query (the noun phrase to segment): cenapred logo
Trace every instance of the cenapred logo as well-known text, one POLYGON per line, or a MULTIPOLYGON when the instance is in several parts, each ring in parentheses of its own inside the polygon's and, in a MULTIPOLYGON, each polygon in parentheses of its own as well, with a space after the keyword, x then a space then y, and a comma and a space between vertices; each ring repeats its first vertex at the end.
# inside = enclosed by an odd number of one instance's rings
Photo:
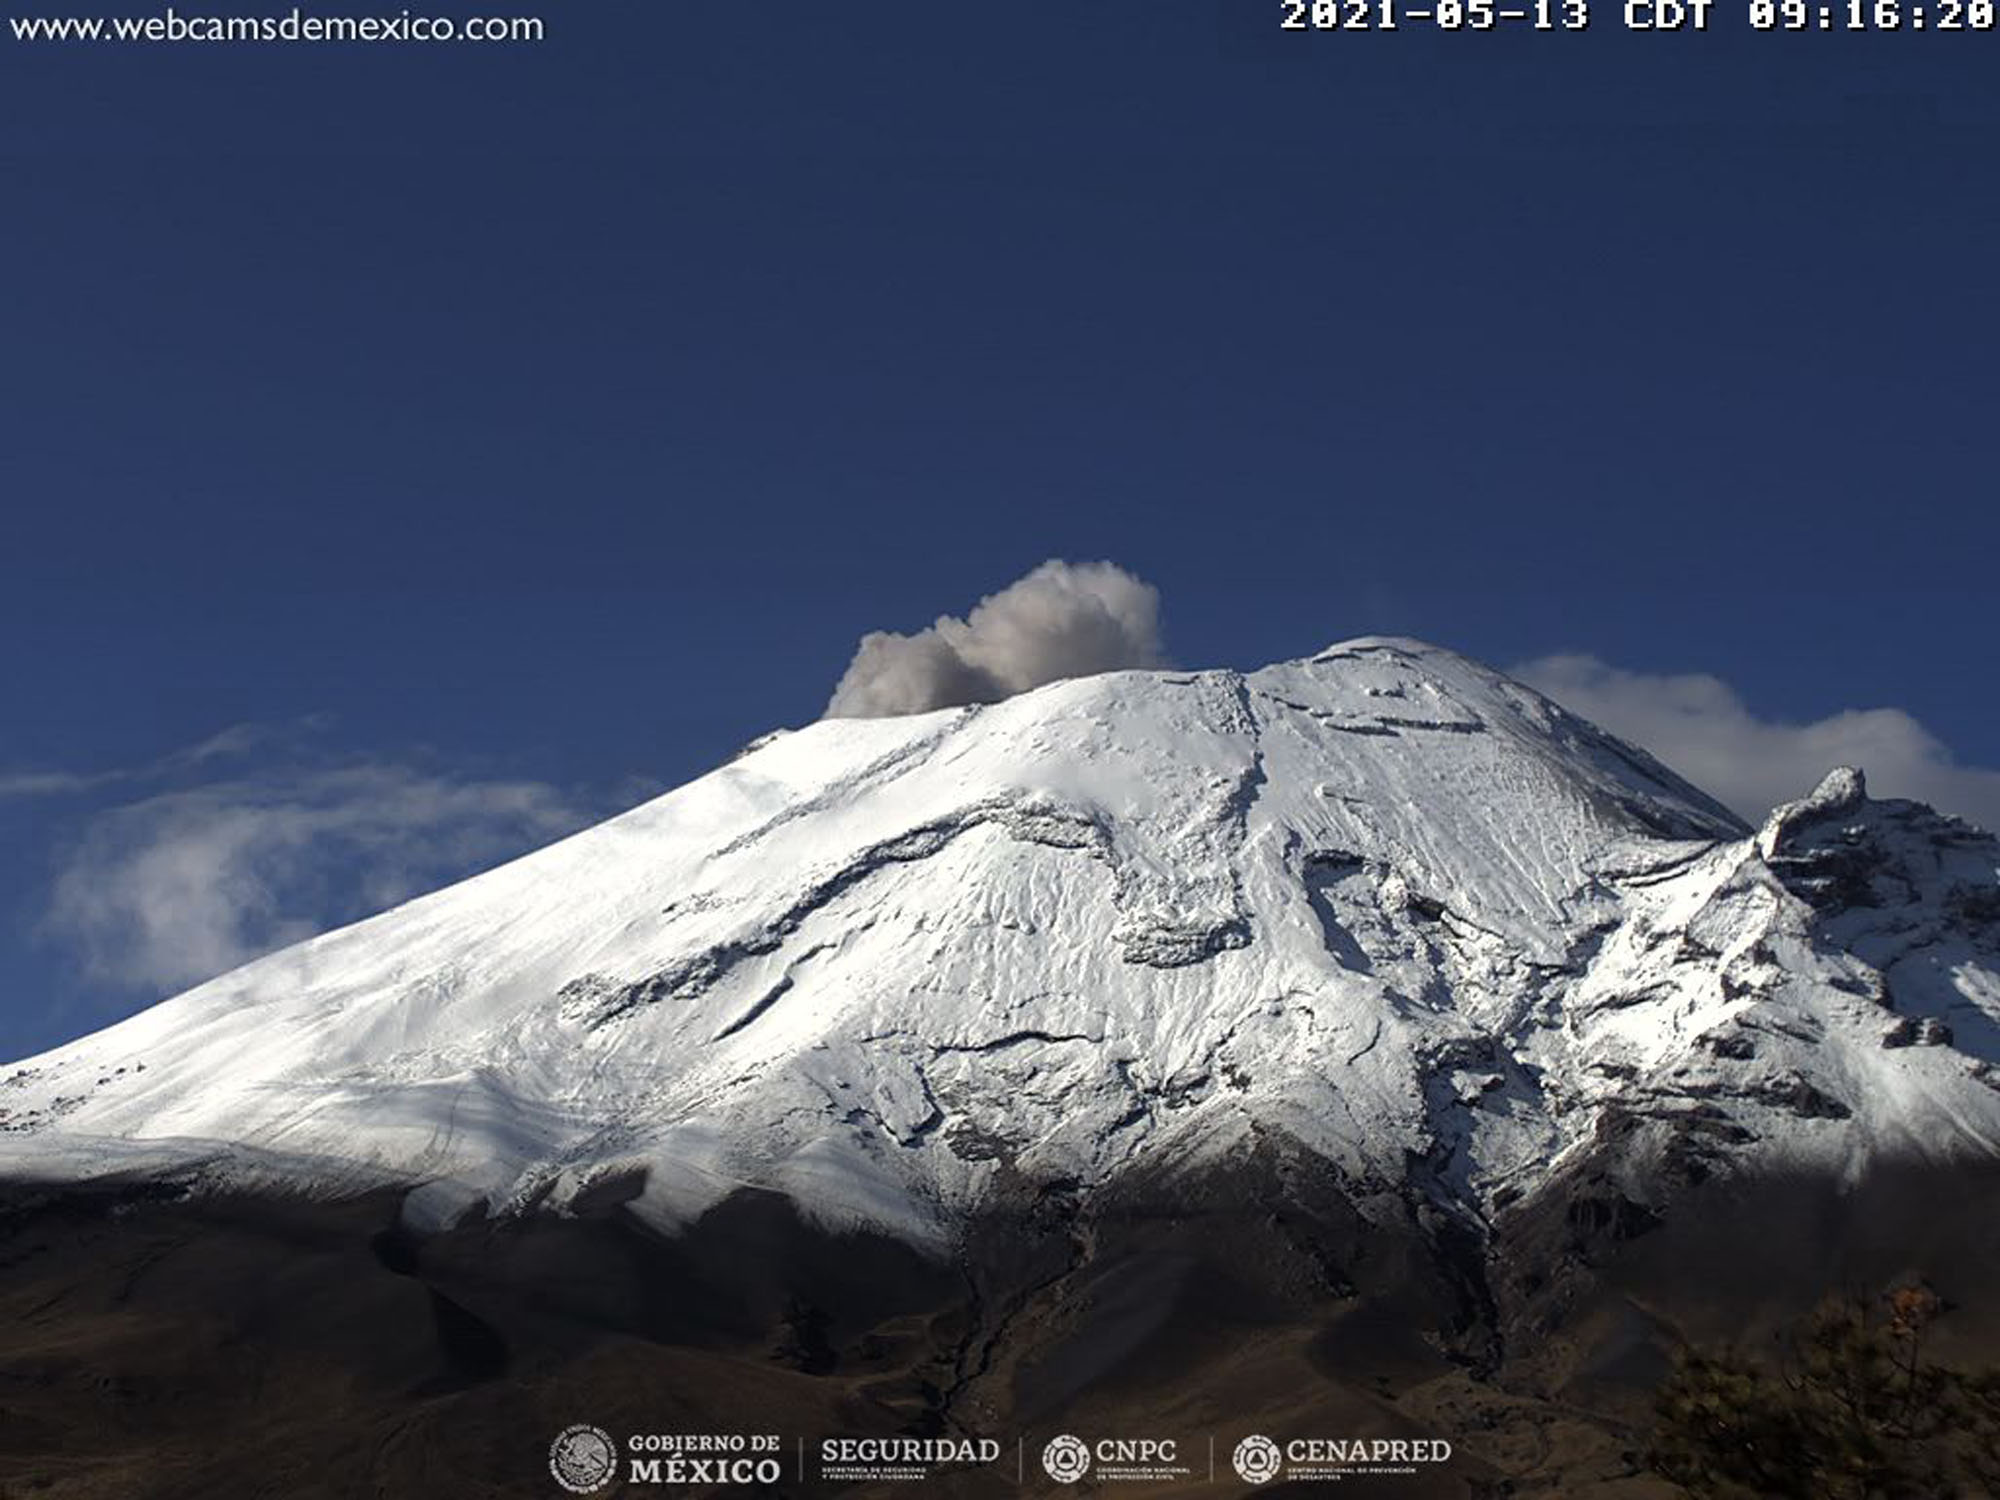
POLYGON ((617 1466, 617 1447, 609 1434, 594 1425, 579 1423, 565 1428, 551 1444, 549 1462, 550 1474, 563 1489, 575 1494, 590 1494, 608 1485, 615 1475, 617 1466))
POLYGON ((1452 1454, 1451 1444, 1445 1439, 1367 1438, 1297 1438, 1279 1442, 1262 1434, 1251 1434, 1237 1443, 1231 1455, 1232 1468, 1247 1485, 1262 1486, 1280 1478, 1293 1483, 1335 1482, 1352 1477, 1386 1477, 1416 1475, 1423 1466, 1448 1463, 1452 1454))
POLYGON ((1054 1438, 1045 1448, 1042 1455, 1043 1467, 1050 1477, 1061 1483, 1074 1483, 1080 1481, 1089 1471, 1091 1459, 1087 1445, 1079 1437, 1066 1434, 1054 1438))
POLYGON ((1232 1455, 1232 1464, 1239 1477, 1248 1484, 1262 1485, 1276 1478, 1282 1466, 1283 1456, 1277 1443, 1268 1437, 1254 1434, 1243 1439, 1236 1447, 1232 1455))

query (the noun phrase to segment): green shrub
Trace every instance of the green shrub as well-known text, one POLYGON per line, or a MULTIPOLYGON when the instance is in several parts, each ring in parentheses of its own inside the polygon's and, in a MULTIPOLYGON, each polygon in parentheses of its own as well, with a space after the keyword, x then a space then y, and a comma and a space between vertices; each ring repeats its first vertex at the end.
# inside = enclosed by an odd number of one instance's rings
POLYGON ((1926 1359, 1925 1336, 1943 1309, 1938 1297, 1922 1286, 1896 1290, 1876 1305, 1850 1297, 1829 1299, 1783 1339, 1777 1360, 1755 1360, 1737 1349, 1685 1350, 1659 1395, 1651 1462, 1654 1470, 1702 1500, 1939 1500, 2000 1495, 2000 1371, 1964 1372, 1926 1359))

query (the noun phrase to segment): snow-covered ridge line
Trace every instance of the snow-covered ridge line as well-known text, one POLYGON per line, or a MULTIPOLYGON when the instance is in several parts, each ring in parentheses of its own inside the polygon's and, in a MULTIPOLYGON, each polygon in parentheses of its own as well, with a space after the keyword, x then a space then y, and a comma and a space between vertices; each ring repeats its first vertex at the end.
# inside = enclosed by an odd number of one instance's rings
POLYGON ((1479 664, 1417 642, 1371 637, 1256 672, 1125 672, 1059 683, 1002 703, 901 719, 827 721, 759 741, 726 766, 645 806, 487 874, 250 965, 93 1036, 0 1073, 0 1174, 59 1179, 201 1161, 205 1182, 419 1185, 417 1217, 549 1209, 615 1196, 664 1225, 684 1222, 742 1185, 788 1192, 812 1215, 944 1244, 1006 1180, 1107 1183, 1143 1165, 1202 1165, 1276 1132, 1375 1190, 1423 1198, 1475 1225, 1614 1138, 1636 1174, 1702 1175, 1796 1161, 1856 1174, 1884 1154, 2000 1151, 2000 852, 1992 839, 1913 804, 1870 802, 1859 774, 1843 771, 1754 831, 1652 759, 1479 664))

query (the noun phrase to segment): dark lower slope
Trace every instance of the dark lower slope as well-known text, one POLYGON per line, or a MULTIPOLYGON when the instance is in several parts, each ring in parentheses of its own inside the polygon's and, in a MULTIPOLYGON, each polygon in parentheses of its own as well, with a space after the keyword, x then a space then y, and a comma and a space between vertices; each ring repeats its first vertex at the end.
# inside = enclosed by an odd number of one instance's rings
MULTIPOLYGON (((740 1195, 679 1241, 651 1235, 613 1205, 594 1218, 469 1224, 418 1244, 396 1231, 389 1197, 331 1205, 247 1199, 178 1199, 153 1188, 10 1196, 0 1228, 0 1494, 9 1497, 517 1497, 559 1495, 545 1468, 550 1437, 573 1421, 625 1433, 775 1433, 791 1457, 798 1437, 966 1432, 1003 1438, 1010 1460, 989 1471, 873 1493, 1074 1494, 1041 1478, 1036 1454, 1054 1434, 1178 1438, 1195 1475, 1168 1493, 1244 1494, 1226 1459, 1240 1435, 1448 1438, 1455 1457, 1418 1474, 1343 1483, 1345 1496, 1667 1496, 1640 1464, 1652 1391, 1681 1337, 1763 1339, 1830 1289, 1872 1289, 1921 1273, 1956 1307, 1939 1331, 1959 1359, 2000 1361, 2000 1306, 1987 1287, 2000 1255, 2000 1173, 1914 1169, 1844 1195, 1812 1183, 1686 1186, 1662 1213, 1589 1164, 1496 1228, 1490 1260, 1452 1219, 1426 1207, 1363 1216, 1323 1164, 1278 1150, 1192 1190, 1139 1183, 1085 1205, 1061 1186, 1016 1190, 1011 1210, 980 1227, 963 1262, 940 1266, 884 1239, 817 1234, 771 1196, 740 1195), (1027 1483, 1016 1484, 1011 1454, 1025 1438, 1027 1483), (1208 1482, 1209 1435, 1222 1459, 1208 1482)), ((797 1483, 790 1468, 774 1493, 834 1493, 836 1486, 797 1483)), ((701 1493, 616 1484, 603 1494, 701 1493)))

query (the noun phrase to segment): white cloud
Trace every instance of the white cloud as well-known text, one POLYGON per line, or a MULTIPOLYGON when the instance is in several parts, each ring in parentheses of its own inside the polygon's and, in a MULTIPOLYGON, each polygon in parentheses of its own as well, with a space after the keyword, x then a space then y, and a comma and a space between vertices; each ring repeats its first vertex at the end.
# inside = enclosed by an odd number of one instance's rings
POLYGON ((468 780, 396 764, 366 763, 295 770, 159 793, 94 815, 61 859, 44 930, 73 947, 91 979, 141 989, 172 991, 222 972, 263 953, 382 908, 568 833, 591 819, 555 789, 532 781, 468 780))
POLYGON ((1157 590, 1112 563, 1073 564, 1053 559, 977 604, 964 619, 944 615, 918 633, 873 632, 864 637, 829 703, 827 717, 871 717, 913 713, 1000 699, 1056 680, 1120 669, 1163 665, 1157 590))
POLYGON ((0 774, 0 800, 65 796, 88 791, 107 782, 109 776, 55 771, 17 771, 0 774))
POLYGON ((34 770, 0 771, 0 801, 77 796, 115 786, 154 783, 217 761, 240 757, 268 743, 293 737, 301 730, 322 728, 327 720, 317 715, 284 725, 239 724, 224 729, 191 746, 180 748, 149 763, 94 772, 34 770))
POLYGON ((1655 675, 1624 671, 1589 655, 1565 653, 1513 667, 1511 674, 1614 734, 1639 745, 1754 823, 1774 805, 1804 796, 1834 765, 1859 765, 1867 774, 1871 796, 1913 798, 1991 829, 2000 829, 2000 771, 1956 764, 1949 750, 1913 716, 1898 708, 1847 710, 1802 725, 1761 718, 1724 681, 1707 674, 1655 675))

